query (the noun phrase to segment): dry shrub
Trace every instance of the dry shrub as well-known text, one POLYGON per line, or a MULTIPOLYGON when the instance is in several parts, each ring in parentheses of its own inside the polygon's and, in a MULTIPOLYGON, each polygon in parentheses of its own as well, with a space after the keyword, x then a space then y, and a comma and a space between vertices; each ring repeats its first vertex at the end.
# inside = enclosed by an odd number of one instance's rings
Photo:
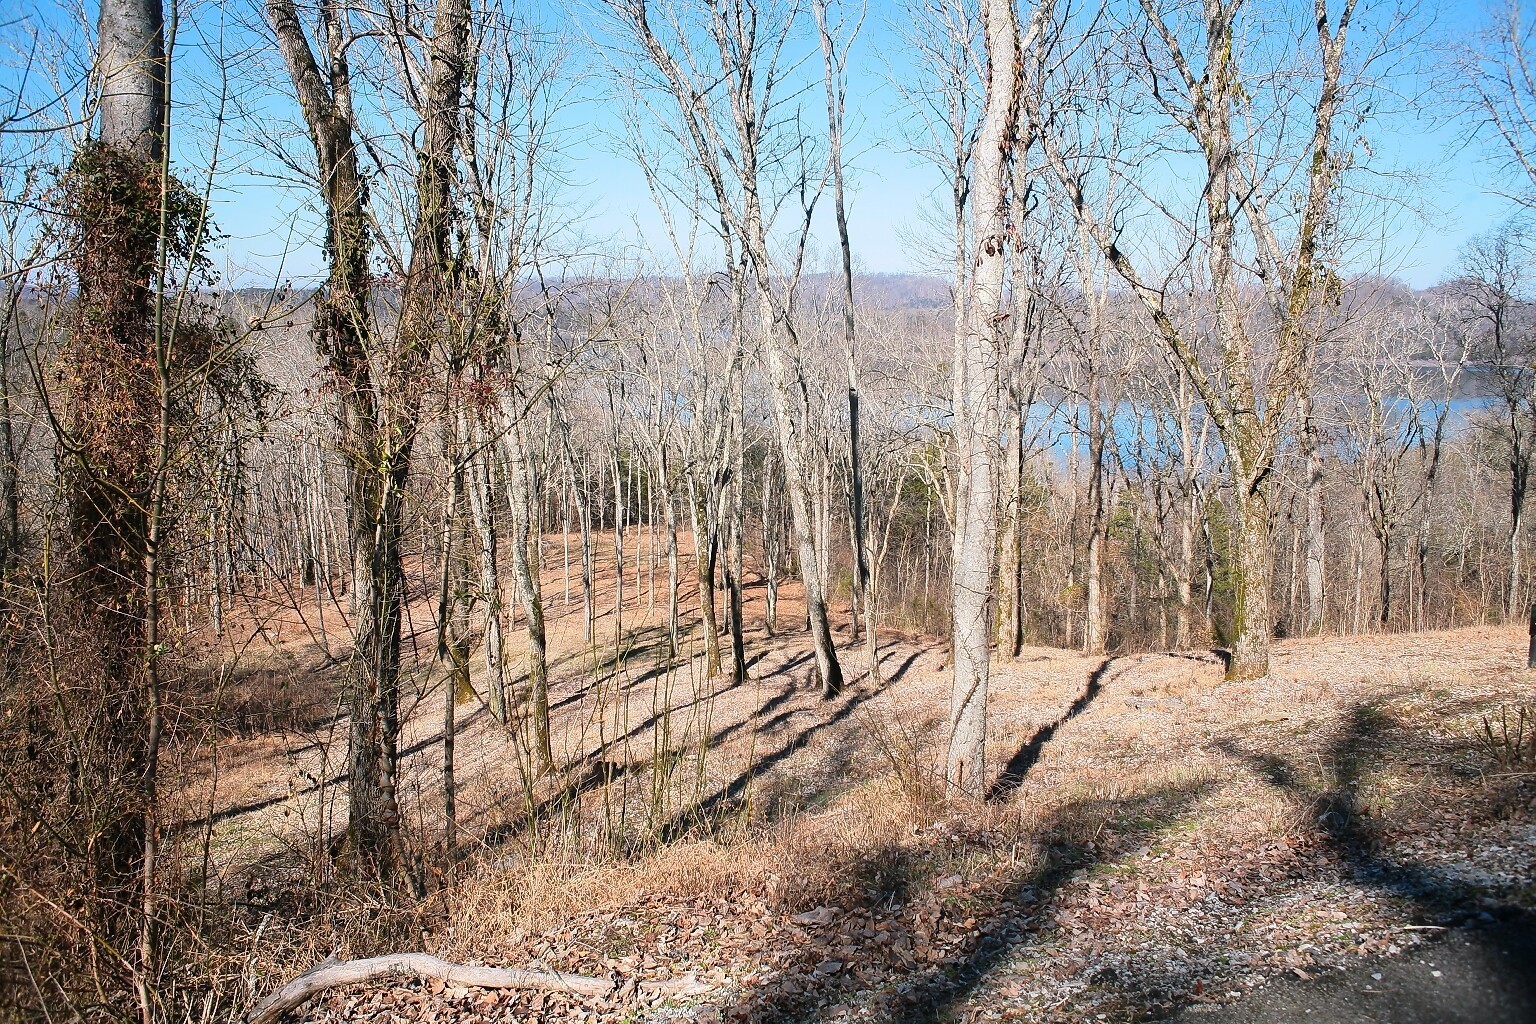
POLYGON ((893 713, 872 709, 860 716, 863 726, 889 768, 901 796, 911 807, 929 810, 938 805, 944 798, 944 779, 922 730, 893 713))
POLYGON ((167 604, 157 591, 181 554, 173 526, 200 485, 194 474, 205 401, 216 393, 227 409, 261 391, 219 314, 190 291, 211 281, 204 245, 209 227, 202 199, 152 162, 98 141, 87 141, 60 172, 50 200, 58 215, 49 232, 61 258, 57 286, 41 297, 62 307, 65 330, 48 372, 58 493, 27 511, 27 545, 0 583, 5 615, 0 627, 0 904, 0 1014, 107 1019, 126 1017, 141 986, 166 1019, 194 1018, 223 973, 196 928, 207 922, 207 893, 186 890, 177 864, 179 836, 158 793, 175 790, 156 764, 156 729, 150 725, 157 672, 169 681, 185 666, 169 616, 150 634, 151 613, 167 604), (165 858, 151 864, 152 838, 165 844, 165 858), (156 574, 145 579, 151 550, 156 574))
POLYGON ((0 625, 0 643, 6 654, 0 693, 0 929, 5 935, 0 973, 0 1004, 22 1014, 38 1012, 43 1006, 70 1006, 84 1013, 110 1016, 124 1010, 135 970, 132 955, 137 906, 133 833, 145 810, 131 766, 135 737, 131 689, 113 679, 100 653, 104 641, 91 630, 96 617, 77 614, 68 602, 50 599, 42 583, 18 572, 4 582, 11 612, 0 625), (22 594, 44 594, 26 615, 22 594))
MULTIPOLYGON (((76 613, 73 600, 48 586, 48 580, 18 570, 1 583, 9 614, 0 620, 0 645, 5 653, 0 682, 0 1021, 49 1019, 116 1020, 137 1016, 133 990, 141 968, 135 946, 141 910, 140 862, 123 835, 147 820, 142 786, 128 765, 142 723, 130 714, 134 705, 113 697, 125 688, 102 656, 96 617, 76 613)), ((251 951, 261 945, 273 948, 273 930, 256 942, 260 918, 247 914, 210 866, 203 827, 190 827, 206 810, 176 786, 187 774, 182 759, 189 744, 207 725, 198 706, 185 707, 173 700, 165 710, 174 727, 160 766, 161 794, 156 816, 162 845, 155 923, 161 949, 156 976, 146 979, 162 1019, 196 1021, 226 1015, 248 997, 251 951)), ((205 674, 167 653, 160 662, 172 693, 205 674)))
POLYGON ((1486 715, 1481 718, 1481 728, 1473 734, 1479 744, 1499 767, 1507 771, 1536 767, 1536 704, 1520 704, 1513 707, 1501 706, 1495 715, 1486 715))
POLYGON ((712 838, 656 846, 630 860, 564 860, 547 855, 473 873, 454 890, 447 912, 448 954, 479 957, 505 944, 509 936, 554 930, 581 916, 688 904, 695 901, 725 901, 750 892, 781 912, 797 912, 817 905, 884 898, 908 884, 910 866, 922 860, 927 843, 924 831, 933 821, 934 805, 911 803, 895 780, 881 780, 862 785, 827 811, 786 816, 759 833, 723 840, 712 838))

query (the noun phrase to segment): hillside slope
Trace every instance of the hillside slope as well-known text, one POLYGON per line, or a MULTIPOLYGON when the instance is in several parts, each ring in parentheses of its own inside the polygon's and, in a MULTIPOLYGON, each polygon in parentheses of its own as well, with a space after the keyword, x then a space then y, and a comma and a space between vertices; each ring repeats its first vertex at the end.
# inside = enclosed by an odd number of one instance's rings
MULTIPOLYGON (((668 664, 657 643, 663 600, 649 604, 642 571, 625 612, 623 657, 613 658, 611 602, 587 645, 579 597, 565 606, 557 573, 545 577, 554 616, 556 773, 537 777, 517 739, 472 700, 459 706, 460 821, 468 841, 457 884, 419 907, 420 947, 449 959, 644 979, 695 975, 713 987, 689 1009, 655 1010, 657 1020, 1137 1020, 1239 999, 1276 976, 1309 977, 1372 955, 1402 952, 1449 924, 1536 903, 1536 783, 1530 765, 1500 766, 1479 736, 1484 716, 1534 700, 1520 633, 1499 628, 1277 642, 1273 675, 1260 683, 1224 683, 1216 656, 1194 651, 1095 658, 1043 648, 997 665, 988 752, 997 779, 984 805, 944 805, 933 772, 948 699, 945 650, 920 638, 888 638, 879 686, 865 677, 862 651, 843 635, 852 686, 833 702, 816 696, 803 632, 752 633, 750 682, 736 689, 703 677, 697 656, 668 664)), ((342 726, 318 699, 311 714, 225 744, 211 836, 214 859, 229 878, 245 878, 253 916, 276 878, 313 872, 331 821, 344 820, 342 726)), ((305 1009, 305 1020, 644 1020, 635 1002, 454 989, 409 982, 333 993, 305 1009)), ((424 658, 408 715, 402 783, 428 834, 440 803, 442 680, 424 658)), ((289 928, 255 984, 262 993, 328 952, 368 956, 402 940, 356 920, 289 928)), ((288 611, 269 618, 275 645, 250 659, 253 675, 326 694, 315 621, 304 626, 288 611)), ((761 588, 754 589, 746 618, 761 623, 761 588)), ((779 622, 794 623, 793 595, 785 592, 779 622)))

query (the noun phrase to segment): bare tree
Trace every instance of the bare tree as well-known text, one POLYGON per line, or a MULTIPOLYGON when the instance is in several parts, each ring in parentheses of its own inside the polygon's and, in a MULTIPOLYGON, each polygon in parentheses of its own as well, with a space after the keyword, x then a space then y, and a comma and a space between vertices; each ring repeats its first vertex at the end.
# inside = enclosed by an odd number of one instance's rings
POLYGON ((1510 222, 1471 241, 1464 249, 1459 283, 1472 325, 1484 347, 1483 356, 1497 391, 1499 419, 1495 428, 1502 445, 1508 483, 1508 573, 1504 605, 1507 618, 1515 618, 1521 611, 1522 554, 1521 531, 1536 443, 1536 397, 1532 394, 1536 375, 1531 366, 1532 344, 1524 300, 1528 274, 1529 248, 1520 225, 1510 222))
MULTIPOLYGON (((1315 49, 1309 71, 1286 72, 1295 50, 1256 48, 1251 55, 1236 43, 1244 8, 1240 0, 1208 0, 1198 13, 1190 6, 1143 0, 1121 16, 1122 29, 1107 38, 1124 41, 1128 87, 1140 90, 1174 130, 1187 135, 1200 153, 1198 205, 1182 211, 1140 189, 1146 203, 1186 234, 1185 255, 1164 269, 1125 232, 1123 221, 1106 220, 1096 212, 1062 152, 1061 125, 1049 122, 1031 90, 1024 90, 1047 156, 1075 211, 1109 263, 1135 294, 1212 418, 1227 455, 1237 520, 1235 605, 1229 673, 1235 679, 1266 675, 1271 630, 1269 478, 1294 405, 1294 396, 1321 306, 1329 302, 1328 231, 1338 201, 1341 170, 1347 163, 1334 127, 1342 108, 1365 84, 1347 76, 1345 59, 1357 2, 1346 0, 1336 14, 1318 0, 1307 32, 1315 49), (1197 261, 1209 296, 1209 315, 1189 320, 1180 313, 1176 281, 1197 261), (1239 279, 1253 265, 1272 325, 1259 331, 1239 279), (1251 115, 1246 96, 1265 89, 1266 104, 1296 115, 1269 120, 1251 115), (1280 199, 1292 189, 1294 173, 1304 182, 1298 214, 1288 215, 1280 199), (1307 95, 1291 91, 1297 76, 1314 79, 1307 95), (1291 123, 1303 124, 1299 139, 1289 134, 1291 123)), ((1101 174, 1126 176, 1126 152, 1100 153, 1101 174)))
POLYGON ((1438 419, 1413 362, 1417 345, 1430 334, 1405 311, 1390 308, 1366 311, 1350 327, 1343 356, 1354 369, 1341 411, 1346 464, 1358 488, 1366 522, 1377 543, 1376 624, 1384 630, 1391 624, 1394 605, 1393 546, 1411 516, 1423 515, 1422 503, 1433 476, 1433 465, 1414 466, 1417 455, 1432 460, 1438 455, 1435 424, 1438 419))
POLYGON ((880 674, 876 616, 871 593, 859 419, 860 396, 852 250, 849 237, 843 154, 843 132, 846 119, 846 82, 848 49, 859 28, 857 23, 850 28, 839 52, 838 27, 830 21, 828 0, 815 0, 814 11, 824 60, 828 126, 828 153, 843 286, 843 328, 848 384, 849 506, 852 540, 854 602, 863 612, 870 678, 878 682, 880 674))
POLYGON ((1515 199, 1528 208, 1536 203, 1536 68, 1532 65, 1533 37, 1536 27, 1518 0, 1503 0, 1490 8, 1488 21, 1461 43, 1450 64, 1451 89, 1459 98, 1472 126, 1471 133, 1492 146, 1492 161, 1510 174, 1516 184, 1515 199))
POLYGON ((416 191, 409 260, 402 287, 400 325, 393 333, 383 330, 372 315, 368 197, 361 165, 348 50, 357 39, 347 9, 330 1, 320 5, 317 37, 327 66, 323 72, 291 0, 269 0, 266 8, 310 134, 317 163, 316 175, 326 216, 329 278, 316 300, 316 339, 341 392, 341 446, 348 465, 348 508, 356 621, 349 703, 349 835, 366 870, 387 878, 407 867, 396 782, 398 756, 400 647, 405 585, 402 561, 404 499, 427 374, 431 327, 450 291, 454 164, 461 132, 461 101, 469 39, 467 2, 444 0, 437 6, 428 51, 427 81, 421 95, 421 142, 417 150, 416 191))
POLYGON ((994 488, 994 450, 998 433, 997 356, 1002 325, 1008 230, 1009 165, 1017 134, 1020 49, 1018 26, 1012 0, 984 0, 982 11, 988 60, 986 106, 975 147, 972 217, 975 257, 965 281, 956 284, 966 291, 966 319, 955 341, 953 417, 957 482, 953 550, 952 611, 954 656, 945 787, 952 793, 979 797, 986 788, 985 735, 992 634, 990 615, 996 538, 996 506, 994 488))
MULTIPOLYGON (((673 136, 695 171, 703 176, 723 228, 741 249, 755 294, 759 342, 767 365, 780 456, 783 463, 818 674, 825 696, 839 694, 844 680, 830 629, 811 488, 812 446, 806 432, 812 418, 792 295, 809 228, 809 208, 799 225, 796 263, 787 270, 773 257, 770 232, 784 196, 771 193, 770 167, 785 161, 783 132, 788 123, 780 111, 778 91, 787 72, 784 64, 795 12, 763 9, 753 0, 733 0, 701 10, 675 9, 659 33, 646 0, 610 0, 608 7, 637 56, 655 75, 654 85, 672 106, 678 123, 673 136), (702 25, 703 42, 696 46, 693 24, 702 25)), ((790 195, 818 194, 819 182, 807 181, 804 170, 790 174, 790 195)), ((791 155, 799 151, 798 140, 790 137, 791 155)), ((733 290, 747 284, 733 277, 733 290)))
MULTIPOLYGON (((939 169, 949 192, 947 207, 937 215, 943 219, 949 245, 945 258, 957 288, 968 275, 969 232, 967 222, 973 177, 972 158, 984 103, 984 56, 981 23, 975 0, 910 0, 904 5, 903 44, 913 58, 914 74, 894 79, 891 85, 900 97, 906 115, 902 127, 912 151, 927 163, 939 169)), ((964 315, 965 293, 958 291, 953 294, 957 324, 964 315)))

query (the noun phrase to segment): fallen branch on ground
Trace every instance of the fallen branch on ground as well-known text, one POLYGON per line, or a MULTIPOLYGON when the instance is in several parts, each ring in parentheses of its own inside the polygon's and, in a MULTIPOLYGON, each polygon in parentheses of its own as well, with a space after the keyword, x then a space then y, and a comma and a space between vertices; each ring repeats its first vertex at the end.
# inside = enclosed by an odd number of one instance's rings
POLYGON ((606 997, 630 990, 652 995, 690 995, 709 990, 710 986, 690 977, 666 981, 644 981, 634 984, 631 979, 590 977, 551 971, 516 970, 451 963, 423 953, 401 953, 349 961, 325 960, 271 994, 248 1015, 246 1024, 270 1024, 285 1012, 330 989, 390 977, 409 977, 438 980, 452 986, 497 989, 537 989, 593 997, 606 997))

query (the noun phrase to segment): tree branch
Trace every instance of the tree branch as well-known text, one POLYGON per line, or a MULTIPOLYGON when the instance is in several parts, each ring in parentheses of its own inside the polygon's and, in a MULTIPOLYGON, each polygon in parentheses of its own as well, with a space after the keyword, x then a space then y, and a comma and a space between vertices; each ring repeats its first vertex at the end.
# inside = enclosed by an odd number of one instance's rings
MULTIPOLYGON (((425 953, 396 953, 372 958, 343 961, 331 959, 319 964, 269 995, 246 1017, 246 1024, 271 1024, 288 1011, 333 988, 395 977, 439 980, 448 985, 494 989, 535 989, 591 997, 608 997, 630 990, 617 978, 600 978, 556 972, 507 969, 451 963, 425 953)), ((654 995, 691 995, 710 990, 710 986, 690 976, 679 979, 641 982, 632 990, 654 995)))

